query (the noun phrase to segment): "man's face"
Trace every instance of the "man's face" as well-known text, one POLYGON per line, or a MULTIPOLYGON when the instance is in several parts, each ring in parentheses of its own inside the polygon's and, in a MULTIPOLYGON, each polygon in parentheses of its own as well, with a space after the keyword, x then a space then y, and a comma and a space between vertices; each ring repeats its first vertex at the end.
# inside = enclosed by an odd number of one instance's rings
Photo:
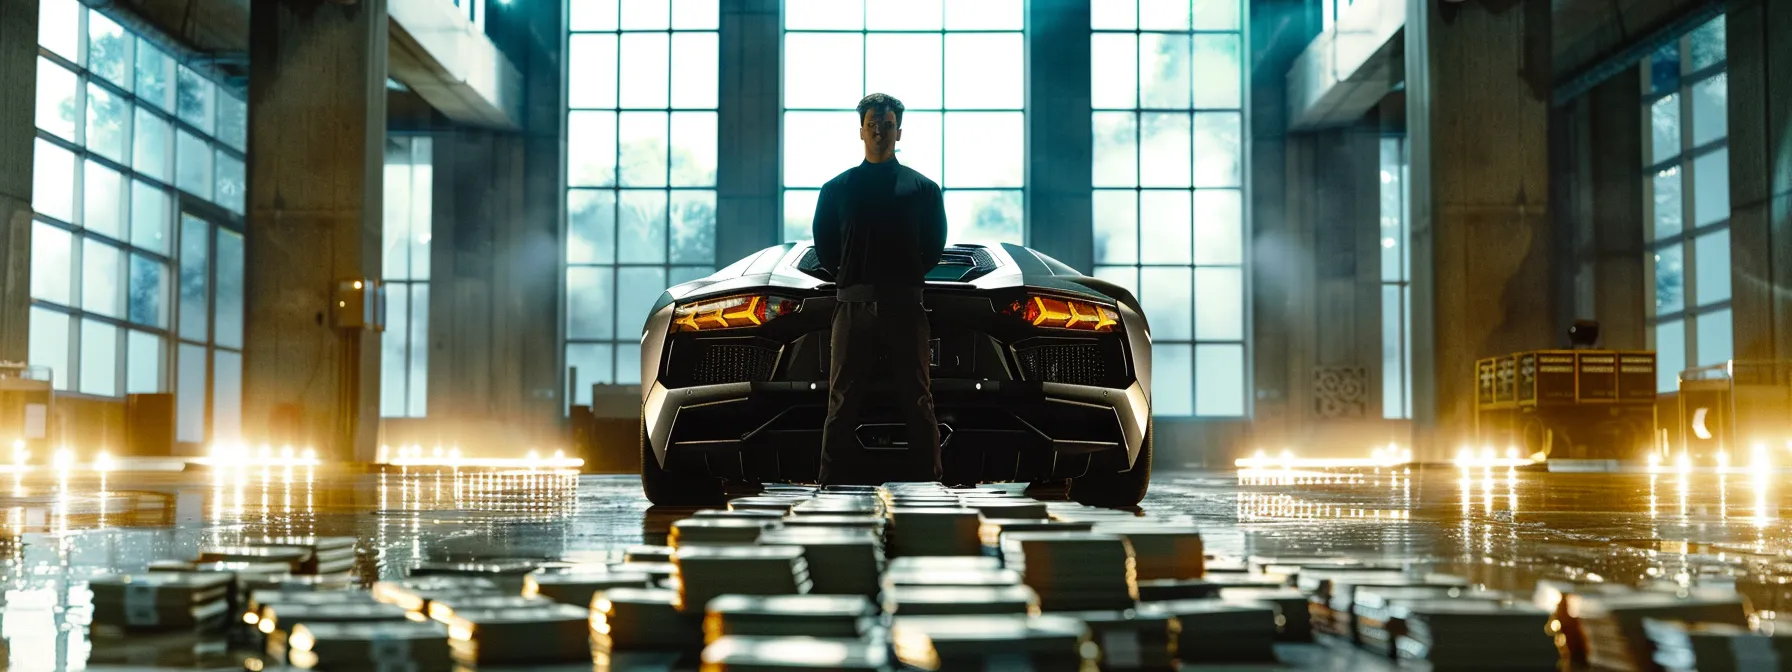
POLYGON ((893 155, 895 143, 901 138, 901 130, 898 126, 896 115, 892 109, 880 111, 873 109, 866 111, 860 127, 860 136, 864 143, 867 156, 887 157, 893 155))

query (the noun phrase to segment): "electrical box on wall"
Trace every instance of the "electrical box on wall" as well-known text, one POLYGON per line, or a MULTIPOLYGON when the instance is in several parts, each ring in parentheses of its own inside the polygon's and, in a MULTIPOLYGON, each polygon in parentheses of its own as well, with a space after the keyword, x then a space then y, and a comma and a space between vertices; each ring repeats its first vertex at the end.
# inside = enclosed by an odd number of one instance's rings
POLYGON ((336 328, 350 330, 384 331, 386 313, 385 288, 379 281, 367 279, 337 280, 332 299, 333 323, 336 328))

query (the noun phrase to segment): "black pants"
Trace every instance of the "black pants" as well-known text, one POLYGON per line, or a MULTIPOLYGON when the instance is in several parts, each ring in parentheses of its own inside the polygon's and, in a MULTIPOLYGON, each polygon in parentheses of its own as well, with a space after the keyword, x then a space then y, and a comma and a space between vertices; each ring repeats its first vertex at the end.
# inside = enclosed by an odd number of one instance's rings
POLYGON ((829 407, 823 430, 823 451, 819 477, 824 484, 845 483, 877 484, 895 480, 941 479, 940 441, 930 388, 929 326, 925 311, 919 303, 897 302, 839 302, 833 317, 830 346, 829 407), (875 387, 891 391, 908 432, 908 449, 900 462, 915 469, 907 474, 865 474, 870 460, 856 433, 867 398, 875 387))

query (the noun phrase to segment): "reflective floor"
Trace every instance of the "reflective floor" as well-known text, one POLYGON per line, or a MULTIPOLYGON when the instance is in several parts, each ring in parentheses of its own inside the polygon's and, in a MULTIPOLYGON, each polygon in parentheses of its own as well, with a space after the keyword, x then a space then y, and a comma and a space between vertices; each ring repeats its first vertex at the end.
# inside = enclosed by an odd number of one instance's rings
MULTIPOLYGON (((605 560, 633 543, 663 543, 668 524, 690 512, 648 509, 634 478, 546 473, 344 473, 299 467, 175 473, 0 473, 0 578, 5 588, 0 630, 12 670, 82 670, 90 667, 88 576, 101 572, 139 570, 155 559, 191 559, 200 548, 267 536, 355 535, 364 541, 359 575, 365 580, 396 577, 413 561, 510 558, 605 560)), ((1493 588, 1528 593, 1536 578, 1598 576, 1613 582, 1669 581, 1744 586, 1777 580, 1774 564, 1792 552, 1792 527, 1786 519, 1792 476, 1770 473, 1567 474, 1444 466, 1395 471, 1311 472, 1171 472, 1158 474, 1142 511, 1199 523, 1210 556, 1339 553, 1425 561, 1493 588)), ((1292 648, 1285 656, 1299 668, 1366 669, 1360 661, 1292 648)))

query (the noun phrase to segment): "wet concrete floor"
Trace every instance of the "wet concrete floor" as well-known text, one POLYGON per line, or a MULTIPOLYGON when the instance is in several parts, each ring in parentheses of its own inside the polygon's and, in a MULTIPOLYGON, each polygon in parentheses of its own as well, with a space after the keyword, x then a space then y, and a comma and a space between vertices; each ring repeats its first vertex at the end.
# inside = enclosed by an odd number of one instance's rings
MULTIPOLYGON (((634 477, 538 473, 442 472, 367 474, 316 468, 252 468, 222 472, 0 475, 0 581, 4 586, 0 633, 10 670, 103 669, 90 664, 88 576, 104 572, 141 570, 152 560, 193 558, 201 546, 224 545, 266 536, 351 535, 361 538, 364 554, 357 571, 364 581, 399 577, 413 561, 509 558, 606 560, 633 543, 663 543, 668 525, 690 511, 649 509, 634 477)), ((1773 575, 1792 549, 1792 527, 1786 515, 1792 476, 1770 473, 1552 474, 1546 472, 1437 466, 1425 468, 1314 472, 1165 472, 1158 474, 1140 512, 1199 524, 1210 556, 1339 554, 1427 562, 1490 587, 1527 595, 1538 577, 1598 578, 1623 584, 1655 580, 1716 584, 1773 575)), ((1374 669, 1363 658, 1322 646, 1283 652, 1299 669, 1374 669)))

